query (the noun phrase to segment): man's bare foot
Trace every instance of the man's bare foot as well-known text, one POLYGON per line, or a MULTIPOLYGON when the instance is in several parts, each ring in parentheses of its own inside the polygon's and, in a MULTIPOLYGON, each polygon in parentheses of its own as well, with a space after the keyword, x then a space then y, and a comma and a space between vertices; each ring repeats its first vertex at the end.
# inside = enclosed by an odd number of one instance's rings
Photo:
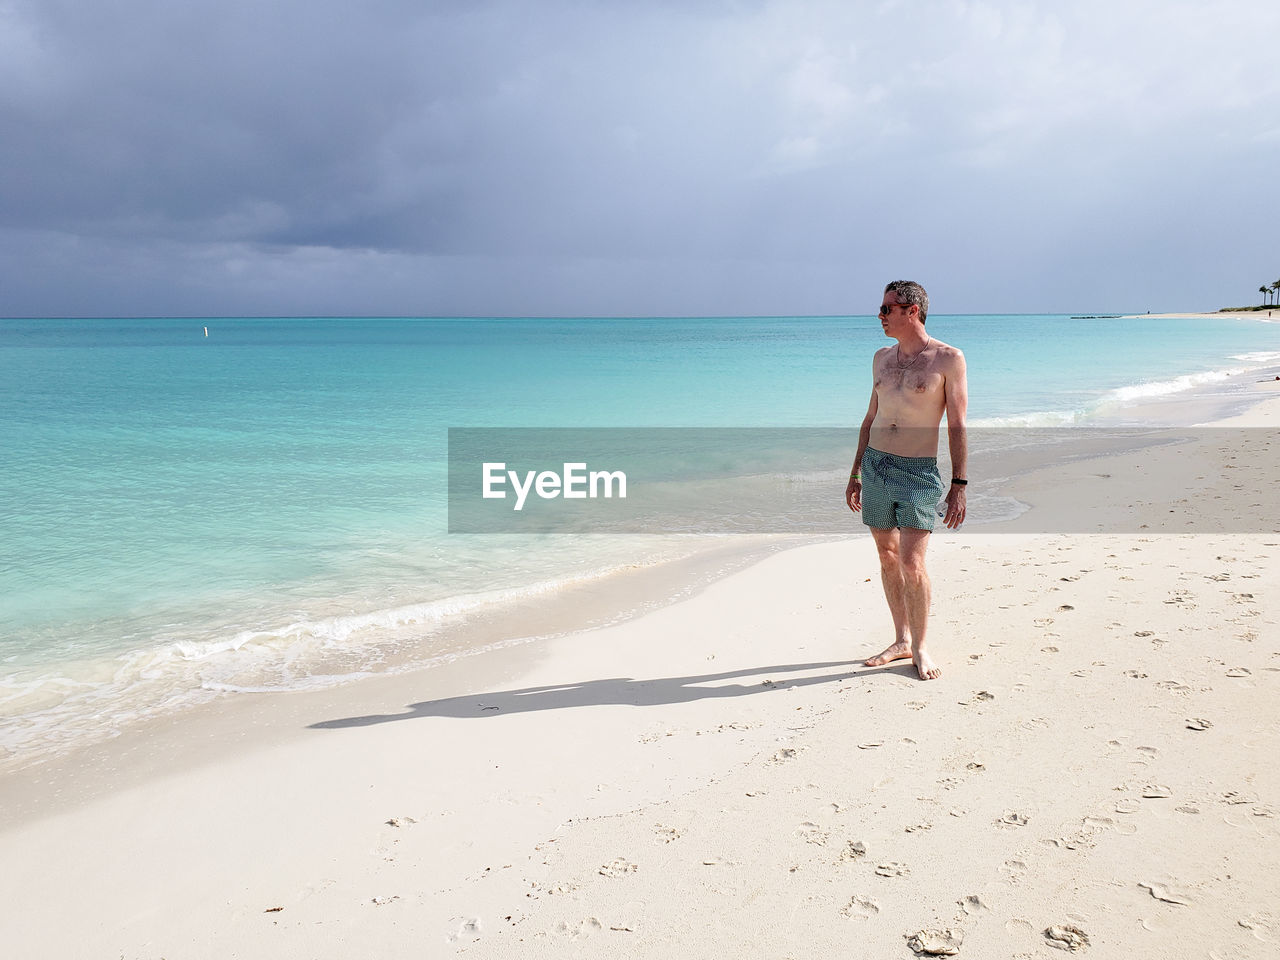
POLYGON ((937 679, 941 674, 941 670, 924 651, 919 651, 912 657, 921 680, 928 680, 937 679))
POLYGON ((904 640, 895 643, 879 654, 864 661, 866 666, 881 666, 900 659, 909 659, 913 656, 909 641, 904 640))

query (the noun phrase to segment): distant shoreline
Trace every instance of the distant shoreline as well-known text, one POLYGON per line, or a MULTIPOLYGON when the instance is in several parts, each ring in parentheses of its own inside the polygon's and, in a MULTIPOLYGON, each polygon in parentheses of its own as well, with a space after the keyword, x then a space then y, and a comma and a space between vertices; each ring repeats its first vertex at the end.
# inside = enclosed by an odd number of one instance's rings
POLYGON ((1263 320, 1272 319, 1280 321, 1280 307, 1272 307, 1256 309, 1226 309, 1217 311, 1201 312, 1184 312, 1125 314, 1121 317, 1125 319, 1141 317, 1160 319, 1165 318, 1171 319, 1182 318, 1230 318, 1263 320), (1274 310, 1275 316, 1271 316, 1274 310))

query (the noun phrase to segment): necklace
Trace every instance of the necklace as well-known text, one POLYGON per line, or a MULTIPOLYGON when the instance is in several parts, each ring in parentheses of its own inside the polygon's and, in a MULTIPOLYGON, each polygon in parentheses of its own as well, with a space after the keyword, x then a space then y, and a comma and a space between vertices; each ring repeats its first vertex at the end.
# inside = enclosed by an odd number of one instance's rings
POLYGON ((896 364, 899 369, 908 369, 918 361, 920 357, 932 344, 932 339, 930 338, 922 349, 915 354, 908 362, 903 363, 901 359, 901 348, 900 343, 897 349, 896 364))

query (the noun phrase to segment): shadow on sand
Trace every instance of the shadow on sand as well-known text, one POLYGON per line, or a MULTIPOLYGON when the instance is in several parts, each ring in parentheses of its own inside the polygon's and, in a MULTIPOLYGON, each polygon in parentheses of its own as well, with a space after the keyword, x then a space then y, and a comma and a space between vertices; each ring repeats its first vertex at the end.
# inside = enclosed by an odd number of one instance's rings
POLYGON ((705 675, 639 680, 623 677, 473 694, 410 704, 402 713, 365 716, 328 720, 309 725, 309 729, 338 729, 429 717, 475 718, 514 713, 610 704, 639 706, 682 703, 700 699, 736 697, 816 684, 836 682, 870 672, 888 672, 916 676, 910 659, 881 667, 867 668, 859 660, 767 666, 705 675), (788 676, 799 672, 847 668, 818 675, 788 676), (762 678, 748 684, 725 682, 748 677, 762 678))

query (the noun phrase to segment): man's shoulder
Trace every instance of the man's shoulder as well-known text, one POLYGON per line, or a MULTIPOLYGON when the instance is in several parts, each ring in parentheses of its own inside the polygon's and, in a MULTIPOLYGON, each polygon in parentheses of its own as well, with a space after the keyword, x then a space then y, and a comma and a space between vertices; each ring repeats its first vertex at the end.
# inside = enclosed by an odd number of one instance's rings
POLYGON ((949 365, 964 362, 964 355, 961 349, 952 345, 946 343, 935 338, 938 360, 949 365))
POLYGON ((932 341, 941 355, 963 355, 960 349, 933 336, 932 341))

